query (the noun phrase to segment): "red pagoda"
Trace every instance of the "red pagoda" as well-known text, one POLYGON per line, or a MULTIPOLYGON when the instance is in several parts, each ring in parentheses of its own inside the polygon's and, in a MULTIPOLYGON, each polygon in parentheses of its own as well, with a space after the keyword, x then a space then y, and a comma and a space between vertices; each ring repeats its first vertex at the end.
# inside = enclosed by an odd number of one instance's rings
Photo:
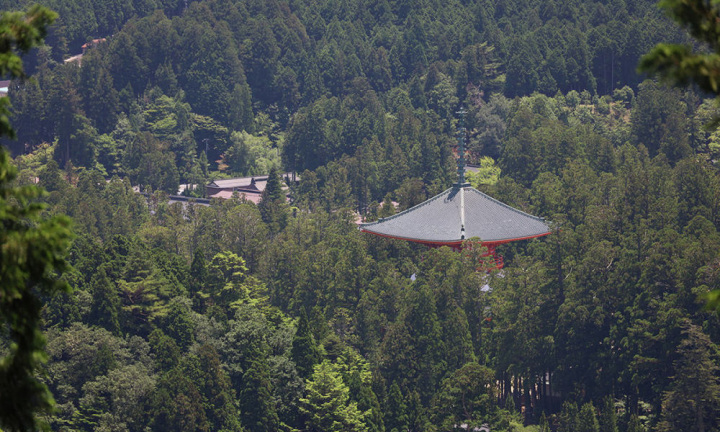
POLYGON ((541 218, 530 215, 501 202, 477 190, 465 182, 464 174, 465 168, 464 152, 465 130, 462 122, 465 111, 459 111, 461 117, 458 142, 458 182, 450 188, 420 204, 395 215, 374 222, 361 224, 360 231, 384 237, 416 242, 432 247, 448 246, 460 250, 465 239, 478 238, 494 259, 498 268, 503 268, 503 259, 494 252, 497 245, 515 241, 545 236, 551 233, 547 223, 541 218))

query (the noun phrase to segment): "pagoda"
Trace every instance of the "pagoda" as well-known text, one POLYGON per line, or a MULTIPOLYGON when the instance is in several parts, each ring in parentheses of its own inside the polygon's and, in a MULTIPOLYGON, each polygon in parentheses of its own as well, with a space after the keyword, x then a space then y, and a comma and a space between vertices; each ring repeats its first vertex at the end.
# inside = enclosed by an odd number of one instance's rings
POLYGON ((465 181, 465 129, 463 123, 465 111, 460 110, 460 124, 458 130, 458 181, 452 187, 422 203, 397 214, 374 222, 361 224, 360 229, 364 232, 384 237, 420 243, 430 247, 448 246, 459 251, 466 239, 477 238, 488 250, 487 255, 493 257, 498 268, 503 268, 503 259, 496 254, 496 245, 545 236, 551 233, 548 224, 541 218, 530 215, 501 202, 477 190, 465 181))

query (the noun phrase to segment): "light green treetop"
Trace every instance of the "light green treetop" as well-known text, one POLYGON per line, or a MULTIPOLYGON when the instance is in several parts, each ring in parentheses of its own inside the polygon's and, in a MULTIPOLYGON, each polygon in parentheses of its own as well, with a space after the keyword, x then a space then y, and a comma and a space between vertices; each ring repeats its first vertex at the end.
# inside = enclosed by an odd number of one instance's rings
POLYGON ((326 360, 320 364, 315 366, 313 376, 306 382, 306 397, 301 399, 300 411, 307 419, 306 430, 316 432, 331 432, 335 431, 352 432, 366 432, 367 428, 364 421, 365 414, 358 410, 356 402, 349 402, 349 388, 344 382, 336 366, 326 360))

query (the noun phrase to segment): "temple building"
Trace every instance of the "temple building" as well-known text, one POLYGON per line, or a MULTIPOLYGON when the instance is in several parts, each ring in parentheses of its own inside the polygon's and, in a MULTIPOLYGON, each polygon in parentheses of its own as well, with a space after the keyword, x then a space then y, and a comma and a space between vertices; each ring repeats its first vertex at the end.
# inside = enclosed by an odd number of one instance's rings
POLYGON ((361 224, 360 229, 364 232, 384 237, 416 242, 432 247, 448 246, 459 250, 466 239, 478 238, 495 260, 497 267, 502 268, 504 262, 495 252, 496 245, 544 236, 552 233, 548 225, 542 218, 530 215, 501 202, 473 188, 464 180, 464 152, 465 130, 462 123, 464 111, 460 111, 461 119, 459 130, 458 151, 458 182, 450 188, 420 204, 395 215, 374 222, 361 224))

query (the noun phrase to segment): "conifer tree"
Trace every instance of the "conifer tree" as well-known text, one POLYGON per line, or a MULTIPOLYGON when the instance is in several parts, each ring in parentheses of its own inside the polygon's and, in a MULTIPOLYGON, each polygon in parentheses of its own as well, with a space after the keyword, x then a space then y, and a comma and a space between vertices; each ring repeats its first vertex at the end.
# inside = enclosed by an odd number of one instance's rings
MULTIPOLYGON (((683 27, 706 48, 694 52, 694 47, 688 44, 678 44, 662 43, 657 45, 640 60, 639 70, 646 73, 657 74, 668 81, 680 85, 696 84, 699 88, 708 93, 720 94, 718 63, 718 53, 720 53, 720 40, 718 36, 720 29, 720 8, 717 3, 698 0, 665 0, 659 3, 670 17, 683 27)), ((720 118, 716 117, 713 122, 716 126, 720 118)))
POLYGON ((304 308, 302 308, 300 314, 297 330, 292 344, 291 356, 296 365, 298 373, 301 377, 306 378, 311 374, 315 365, 321 361, 320 353, 317 346, 311 331, 308 318, 304 308))
POLYGON ((416 391, 411 391, 406 399, 407 415, 409 430, 416 431, 423 431, 428 430, 430 423, 426 410, 421 401, 420 394, 416 391))
POLYGON ((384 418, 387 432, 401 432, 407 430, 408 425, 407 410, 404 397, 397 383, 395 381, 390 387, 387 403, 385 407, 384 418))
POLYGON ((187 350, 194 341, 194 323, 191 315, 191 311, 189 305, 182 301, 182 298, 177 298, 172 300, 167 314, 163 320, 163 328, 166 334, 174 340, 183 351, 187 350))
POLYGON ((239 394, 240 407, 242 420, 243 424, 253 431, 264 432, 270 432, 278 430, 279 424, 279 420, 272 397, 272 390, 270 381, 269 370, 267 363, 267 359, 262 356, 257 356, 250 362, 250 366, 243 375, 242 382, 242 389, 239 394))
POLYGON ((285 197, 285 193, 282 188, 282 181, 275 167, 272 167, 270 171, 265 189, 262 193, 260 203, 258 204, 262 219, 268 226, 271 232, 277 233, 287 224, 288 208, 285 197))
POLYGON ((207 281, 208 272, 203 251, 200 248, 194 251, 193 260, 191 264, 190 273, 191 278, 190 283, 190 290, 192 294, 202 291, 207 281))
POLYGON ((115 284, 111 282, 104 268, 101 267, 91 282, 93 298, 90 317, 91 322, 104 328, 117 336, 120 331, 120 327, 118 318, 121 307, 121 303, 118 290, 116 289, 115 284))
POLYGON ((617 419, 614 402, 612 396, 606 396, 603 400, 602 408, 600 412, 599 421, 600 432, 618 432, 617 419))
POLYGON ((558 421, 558 432, 576 432, 579 422, 579 414, 577 404, 573 402, 566 401, 563 405, 562 410, 559 416, 558 421))
MULTIPOLYGON (((230 379, 221 364, 217 351, 211 345, 205 344, 198 351, 199 389, 203 396, 206 409, 206 414, 210 425, 210 429, 214 431, 239 432, 243 430, 230 379)), ((261 405, 262 401, 258 399, 253 399, 250 394, 252 402, 261 405)), ((254 427, 250 430, 266 430, 254 427)))
POLYGON ((582 407, 579 413, 577 426, 575 430, 577 432, 599 432, 599 426, 597 417, 592 403, 585 403, 582 407))
POLYGON ((302 414, 306 419, 306 431, 311 432, 366 432, 367 428, 364 422, 364 413, 359 411, 355 402, 350 402, 349 388, 345 384, 341 376, 328 360, 314 367, 314 371, 306 386, 306 397, 300 399, 301 403, 300 410, 302 414))
POLYGON ((646 430, 642 423, 637 415, 633 414, 630 418, 627 428, 627 432, 645 432, 646 430))
POLYGON ((67 183, 63 179, 59 166, 55 160, 50 160, 40 171, 38 176, 40 181, 40 184, 46 191, 51 192, 64 189, 67 183))
POLYGON ((199 431, 210 431, 210 426, 203 405, 203 397, 197 386, 179 365, 163 375, 158 382, 151 401, 152 419, 150 426, 153 431, 166 431, 181 432, 194 430, 199 431))
POLYGON ((707 335, 703 333, 700 327, 687 323, 683 332, 685 336, 678 349, 679 358, 674 362, 675 375, 669 388, 664 394, 662 404, 662 416, 657 430, 664 432, 679 430, 703 432, 707 430, 714 430, 718 425, 718 405, 720 401, 720 384, 717 375, 720 368, 717 364, 717 354, 715 346, 707 335))
POLYGON ((544 411, 543 411, 540 418, 539 425, 539 432, 551 432, 550 426, 547 418, 544 411))
POLYGON ((367 426, 368 432, 384 432, 385 428, 383 418, 378 399, 369 382, 363 382, 360 371, 355 369, 349 376, 347 375, 344 376, 344 381, 349 388, 351 397, 358 405, 358 409, 365 413, 364 420, 367 426))
POLYGON ((155 360, 157 368, 163 372, 168 372, 179 364, 181 353, 180 349, 176 342, 171 338, 163 333, 161 329, 156 329, 149 335, 148 340, 152 351, 155 355, 155 360))

